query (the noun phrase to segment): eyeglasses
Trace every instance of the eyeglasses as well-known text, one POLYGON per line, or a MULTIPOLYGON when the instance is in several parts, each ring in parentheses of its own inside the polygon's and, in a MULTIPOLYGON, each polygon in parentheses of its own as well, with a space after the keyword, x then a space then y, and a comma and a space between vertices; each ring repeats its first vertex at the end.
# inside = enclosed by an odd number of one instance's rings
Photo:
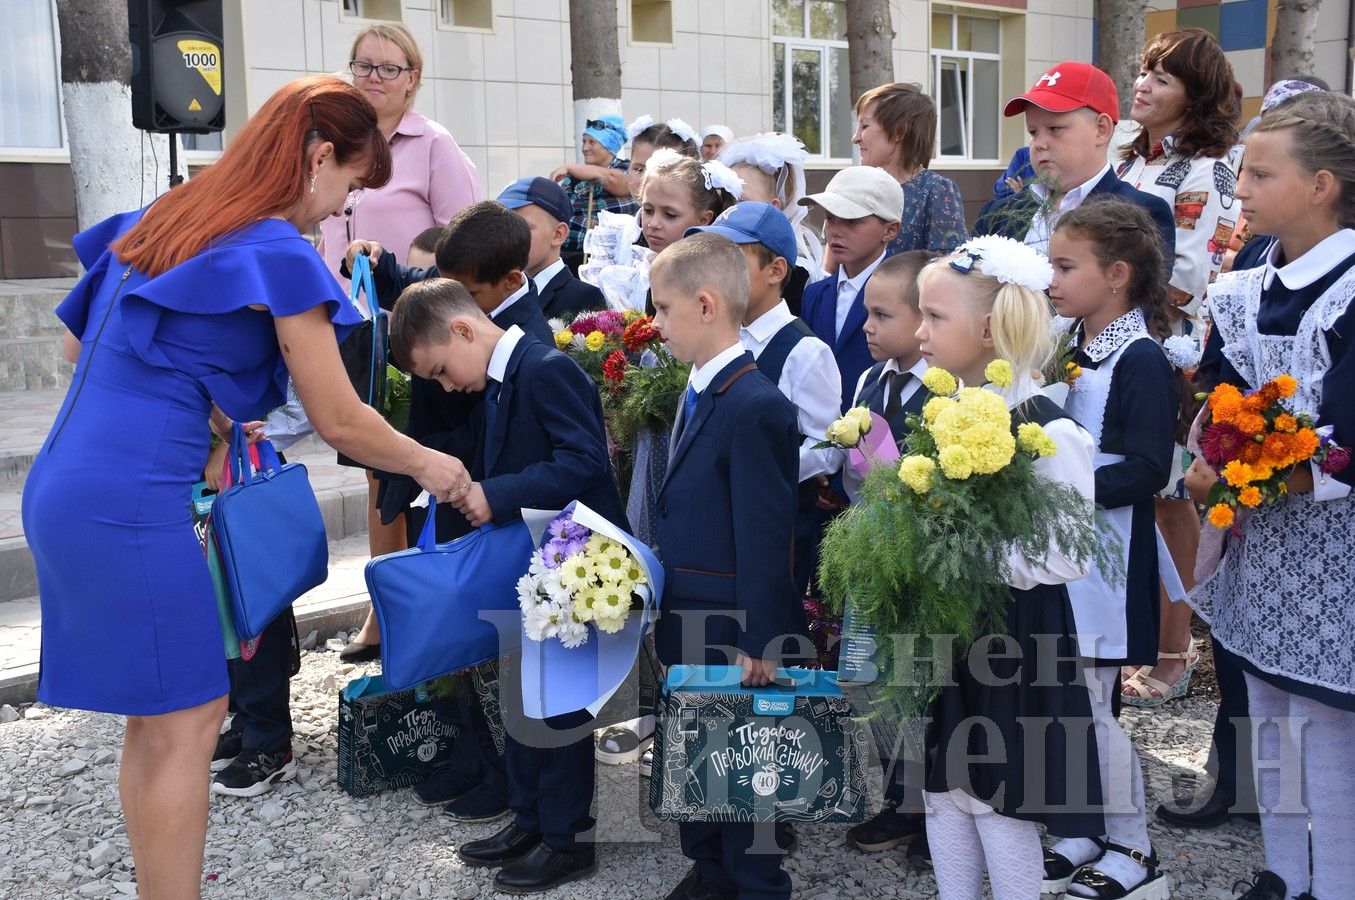
POLYGON ((414 71, 414 67, 404 67, 393 64, 386 64, 374 65, 365 61, 351 60, 348 67, 351 73, 357 77, 369 77, 374 71, 381 81, 390 81, 399 77, 402 73, 414 71))
POLYGON ((606 131, 610 130, 615 131, 621 130, 616 124, 597 119, 586 120, 585 128, 590 129, 606 131))

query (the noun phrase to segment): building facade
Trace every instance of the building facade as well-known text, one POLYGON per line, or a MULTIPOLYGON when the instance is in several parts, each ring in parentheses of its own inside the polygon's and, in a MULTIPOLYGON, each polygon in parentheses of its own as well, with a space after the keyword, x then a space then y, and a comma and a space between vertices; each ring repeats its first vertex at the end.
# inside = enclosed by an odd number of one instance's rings
MULTIPOLYGON (((522 174, 545 174, 576 155, 571 86, 568 0, 225 0, 224 61, 228 126, 224 135, 184 136, 189 164, 206 165, 232 133, 277 87, 303 74, 345 71, 353 36, 371 21, 399 21, 410 29, 425 54, 423 85, 414 106, 449 129, 476 165, 487 196, 522 174)), ((795 132, 812 152, 815 184, 852 161, 853 116, 849 96, 844 0, 617 0, 624 115, 682 118, 695 127, 723 123, 740 135, 775 129, 795 132)), ((975 212, 1024 136, 1022 121, 1001 119, 1001 105, 1060 59, 1094 60, 1094 0, 892 0, 895 79, 919 83, 932 93, 940 113, 934 168, 956 179, 975 212)), ((69 239, 74 227, 74 203, 61 114, 54 0, 4 0, 11 26, 0 42, 0 278, 75 274, 69 239)), ((1270 0, 1175 0, 1181 7, 1151 13, 1148 33, 1202 23, 1220 35, 1255 106, 1266 82, 1265 50, 1256 48, 1255 18, 1270 0)), ((1346 85, 1348 4, 1328 2, 1319 73, 1336 86, 1346 85)))

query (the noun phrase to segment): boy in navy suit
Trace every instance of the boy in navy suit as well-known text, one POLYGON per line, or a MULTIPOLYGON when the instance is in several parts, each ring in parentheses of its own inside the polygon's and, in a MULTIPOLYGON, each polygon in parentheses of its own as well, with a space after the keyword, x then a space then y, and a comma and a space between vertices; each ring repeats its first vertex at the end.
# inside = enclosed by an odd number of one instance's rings
MULTIPOLYGON (((716 234, 697 234, 670 245, 655 260, 650 272, 656 322, 674 356, 694 366, 675 426, 669 464, 658 498, 657 546, 665 569, 665 590, 654 640, 661 663, 741 665, 745 685, 760 686, 772 683, 788 637, 795 642, 795 656, 810 653, 805 613, 792 579, 791 563, 801 437, 794 407, 762 373, 739 341, 739 329, 748 304, 749 278, 744 256, 732 242, 716 234)), ((770 825, 685 823, 680 826, 683 853, 695 864, 669 896, 670 900, 693 897, 789 898, 791 885, 770 825)))
POLYGON ((824 212, 826 246, 838 266, 836 277, 823 279, 805 287, 801 315, 819 338, 832 348, 838 364, 841 385, 840 414, 849 407, 852 390, 862 372, 873 365, 863 330, 865 321, 864 286, 885 257, 889 243, 897 234, 905 198, 899 183, 883 169, 859 165, 842 170, 833 177, 824 192, 801 198, 800 205, 821 207, 824 212))
MULTIPOLYGON (((416 374, 448 392, 483 391, 484 401, 477 409, 479 442, 470 484, 446 498, 473 527, 518 518, 522 507, 558 509, 577 499, 622 528, 629 530, 610 464, 599 396, 595 385, 571 359, 512 325, 506 330, 494 324, 458 282, 438 278, 404 291, 391 317, 391 353, 416 374)), ((589 713, 581 711, 547 719, 535 730, 518 715, 510 719, 504 747, 512 821, 491 837, 463 843, 457 853, 470 866, 502 866, 493 886, 509 893, 537 892, 591 875, 596 869, 589 811, 594 787, 593 747, 589 713)), ((508 717, 520 701, 520 693, 509 689, 500 696, 508 717)))
POLYGON ((712 225, 692 227, 687 233, 710 232, 728 238, 742 249, 750 278, 749 302, 740 332, 741 343, 754 357, 760 372, 795 405, 800 435, 794 576, 797 592, 803 597, 817 567, 818 546, 828 514, 818 504, 820 491, 841 465, 841 455, 832 449, 814 450, 838 415, 841 395, 840 375, 831 349, 803 321, 792 314, 781 292, 796 265, 797 247, 794 230, 782 211, 766 203, 744 200, 724 212, 712 225))
MULTIPOLYGON (((389 309, 405 286, 446 275, 470 282, 478 305, 501 329, 516 326, 540 340, 552 342, 552 333, 535 299, 530 280, 524 276, 532 234, 525 221, 502 205, 486 201, 465 208, 447 225, 435 251, 435 266, 423 269, 400 266, 375 242, 357 241, 349 246, 348 259, 361 251, 372 259, 375 286, 382 306, 389 309)), ((502 814, 508 801, 502 759, 486 751, 477 757, 461 757, 413 789, 418 800, 427 805, 443 805, 448 816, 464 822, 484 821, 502 814)), ((411 401, 406 433, 420 442, 461 459, 470 468, 479 442, 473 415, 483 398, 481 391, 449 393, 415 374, 411 384, 411 401)), ((404 510, 409 542, 414 543, 425 522, 426 509, 409 506, 421 490, 409 477, 381 472, 377 501, 383 522, 391 522, 404 510)), ((461 722, 464 732, 486 746, 489 736, 475 703, 456 713, 451 702, 440 700, 434 705, 442 718, 461 722)), ((447 504, 437 505, 436 540, 451 541, 471 530, 464 516, 447 504)), ((357 641, 374 649, 379 636, 372 616, 357 641)))
POLYGON ((1110 194, 1145 207, 1158 229, 1168 273, 1175 255, 1175 222, 1172 210, 1165 200, 1134 188, 1114 175, 1106 154, 1120 110, 1116 86, 1107 74, 1089 63, 1062 62, 1041 76, 1030 90, 1005 104, 1004 117, 1024 114, 1030 138, 1030 160, 1037 177, 1016 194, 990 201, 983 209, 973 231, 975 235, 997 234, 1017 239, 1045 253, 1059 214, 1070 211, 1092 194, 1110 194))
POLYGON ((598 288, 576 278, 561 259, 561 249, 569 233, 569 223, 573 213, 568 195, 558 183, 544 177, 521 178, 504 189, 497 198, 498 202, 512 210, 527 222, 531 231, 531 245, 526 274, 533 281, 543 313, 547 319, 558 318, 567 321, 581 313, 606 309, 606 300, 598 288))

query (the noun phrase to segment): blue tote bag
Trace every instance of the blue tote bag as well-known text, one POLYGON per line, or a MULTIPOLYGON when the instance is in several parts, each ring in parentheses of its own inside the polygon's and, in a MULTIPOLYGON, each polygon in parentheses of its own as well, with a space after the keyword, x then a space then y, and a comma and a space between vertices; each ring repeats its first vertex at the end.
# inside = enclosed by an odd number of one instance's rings
POLYGON ((427 519, 416 547, 372 559, 365 568, 365 578, 381 632, 382 670, 388 687, 396 691, 488 661, 521 646, 521 626, 516 584, 527 571, 535 547, 529 528, 519 520, 500 525, 484 525, 474 532, 447 543, 435 544, 436 502, 430 497, 427 519))
POLYGON ((213 505, 212 525, 232 603, 237 634, 244 640, 258 635, 281 612, 305 592, 327 580, 328 546, 322 516, 304 466, 298 463, 282 464, 269 441, 256 443, 260 463, 256 468, 249 458, 243 431, 238 423, 233 427, 229 459, 235 484, 218 494, 213 505))

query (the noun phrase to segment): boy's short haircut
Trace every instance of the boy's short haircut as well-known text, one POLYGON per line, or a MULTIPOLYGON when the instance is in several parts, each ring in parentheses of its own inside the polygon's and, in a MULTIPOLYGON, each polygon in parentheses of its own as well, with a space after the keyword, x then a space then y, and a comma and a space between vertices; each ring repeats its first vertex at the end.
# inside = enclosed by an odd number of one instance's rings
POLYGON ((416 249, 428 253, 435 253, 438 244, 442 237, 445 230, 443 226, 433 226, 422 231, 411 240, 410 249, 416 249))
POLYGON ((738 245, 718 234, 698 233, 673 243, 656 257, 650 271, 651 283, 661 282, 687 297, 693 297, 702 290, 717 294, 725 301, 729 314, 734 321, 741 323, 748 307, 750 283, 746 260, 738 245))
POLYGON ((450 321, 457 316, 483 317, 483 313, 465 287, 458 281, 448 278, 432 278, 409 285, 399 296, 390 314, 389 329, 389 349, 391 357, 399 367, 408 371, 410 367, 410 354, 414 347, 446 344, 450 337, 450 321))
POLYGON ((481 201, 467 207, 457 214, 446 227, 435 251, 436 266, 442 275, 463 277, 477 283, 497 283, 513 271, 526 271, 531 243, 530 226, 518 215, 496 201, 481 201))
MULTIPOLYGON (((778 253, 762 243, 753 243, 746 245, 752 249, 759 264, 762 268, 769 267, 777 258, 783 258, 778 253)), ((786 273, 779 286, 784 289, 792 276, 795 266, 788 261, 786 273)))
POLYGON ((903 300, 917 312, 920 308, 920 294, 918 286, 918 277, 924 267, 941 255, 939 252, 923 249, 915 249, 888 257, 877 267, 873 276, 896 281, 905 287, 903 300))

